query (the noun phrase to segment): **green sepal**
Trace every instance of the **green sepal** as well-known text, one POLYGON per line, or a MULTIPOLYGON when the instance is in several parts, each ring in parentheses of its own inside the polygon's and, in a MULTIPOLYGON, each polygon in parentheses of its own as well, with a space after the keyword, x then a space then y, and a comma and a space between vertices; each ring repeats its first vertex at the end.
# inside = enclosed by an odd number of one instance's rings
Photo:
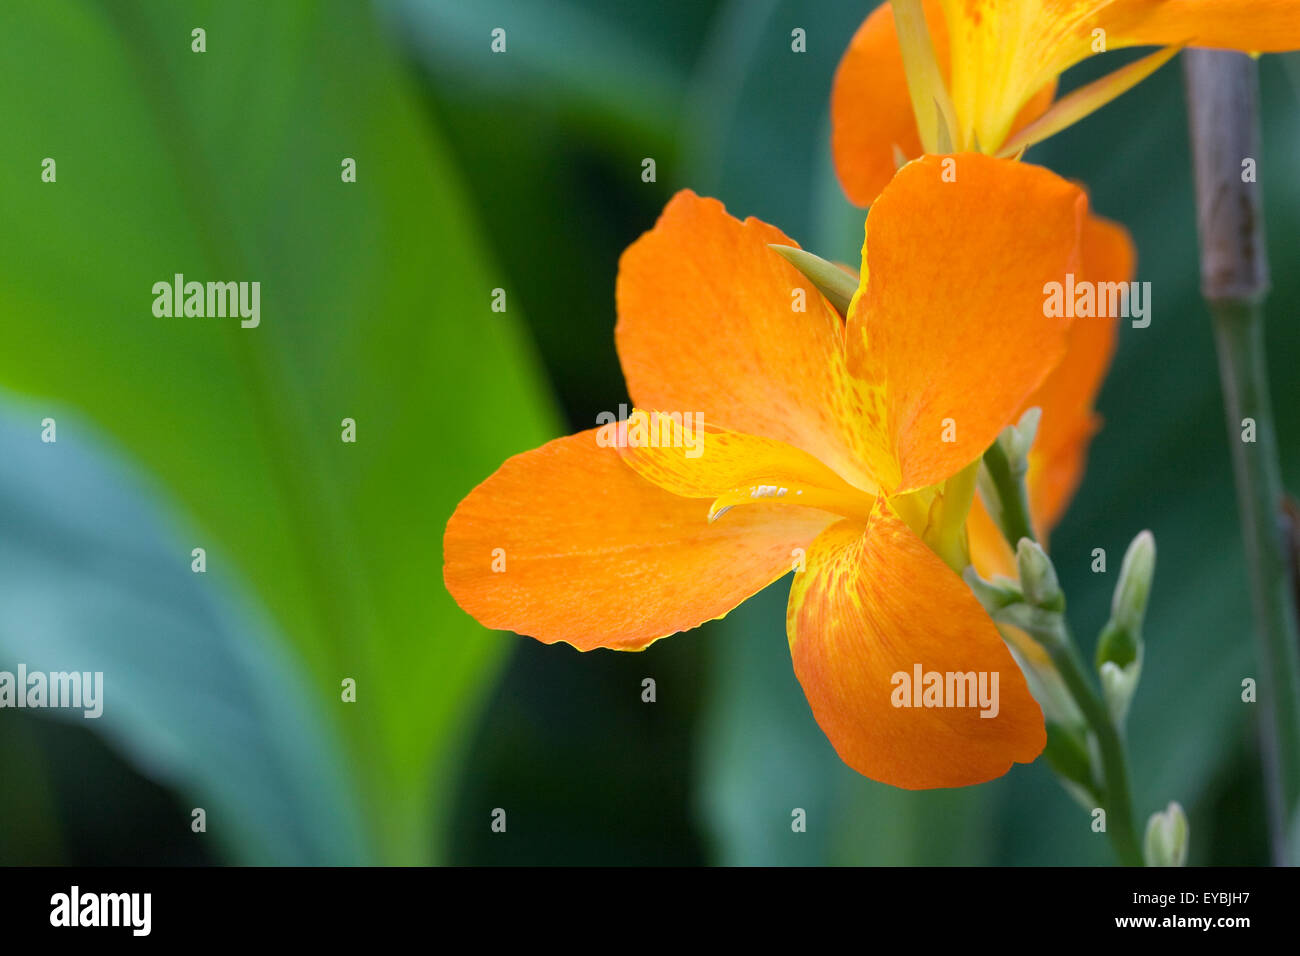
POLYGON ((850 302, 858 287, 858 282, 841 268, 805 250, 795 247, 769 243, 769 247, 777 252, 811 281, 842 317, 847 317, 850 302))

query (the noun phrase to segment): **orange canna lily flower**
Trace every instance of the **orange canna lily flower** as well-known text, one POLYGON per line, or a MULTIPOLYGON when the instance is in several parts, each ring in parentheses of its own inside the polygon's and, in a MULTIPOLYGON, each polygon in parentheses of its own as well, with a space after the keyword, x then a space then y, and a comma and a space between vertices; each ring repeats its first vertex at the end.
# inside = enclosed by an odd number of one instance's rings
POLYGON ((635 650, 720 616, 793 569, 787 628, 793 664, 815 718, 845 763, 868 777, 907 789, 982 783, 1038 756, 1046 742, 1042 713, 990 618, 960 577, 975 466, 984 450, 1047 378, 1066 348, 1071 320, 1044 316, 1043 285, 1079 268, 1087 200, 1081 189, 1038 167, 971 154, 960 158, 957 182, 941 182, 942 157, 926 157, 902 168, 869 212, 859 288, 844 319, 804 276, 768 246, 794 244, 772 225, 730 217, 719 203, 684 190, 672 199, 656 226, 624 252, 617 281, 617 347, 636 412, 625 421, 562 438, 512 458, 466 497, 449 520, 444 539, 444 580, 458 604, 483 624, 577 647, 635 650), (899 678, 931 673, 985 675, 997 701, 993 707, 927 705, 919 687, 905 695, 899 678))
POLYGON ((845 191, 858 205, 868 205, 893 175, 895 146, 908 158, 927 152, 974 150, 1011 156, 1091 113, 1148 76, 1183 46, 1220 48, 1248 52, 1278 52, 1300 48, 1300 6, 1292 0, 898 0, 878 6, 857 31, 837 70, 832 97, 833 155, 845 191), (1167 48, 1125 67, 1052 104, 1058 75, 1095 53, 1148 44, 1167 48), (930 48, 939 76, 927 69, 930 48), (938 139, 947 133, 951 148, 941 148, 938 139))

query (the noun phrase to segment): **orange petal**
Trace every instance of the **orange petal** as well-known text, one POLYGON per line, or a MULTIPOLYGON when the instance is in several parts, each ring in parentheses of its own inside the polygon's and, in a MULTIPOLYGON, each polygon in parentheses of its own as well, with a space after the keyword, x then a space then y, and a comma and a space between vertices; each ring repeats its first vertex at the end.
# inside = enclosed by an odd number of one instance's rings
POLYGON ((788 612, 788 631, 795 670, 817 721, 844 762, 869 778, 907 789, 965 786, 1001 776, 1014 763, 1035 760, 1045 744, 1044 717, 992 622, 964 583, 881 501, 868 526, 844 520, 825 531, 808 552, 807 571, 795 575, 788 612), (982 717, 980 707, 894 706, 903 692, 894 675, 913 677, 917 664, 925 672, 986 675, 986 690, 997 674, 997 716, 982 717))
POLYGON ((707 502, 676 497, 643 480, 622 461, 616 448, 598 446, 596 429, 552 441, 538 449, 512 457, 462 501, 448 523, 444 539, 444 580, 459 605, 486 627, 528 634, 548 643, 563 641, 583 650, 601 647, 637 650, 660 638, 724 615, 740 602, 791 570, 799 554, 832 519, 820 511, 776 506, 741 510, 727 520, 709 525, 707 502))
MULTIPOLYGON (((832 154, 841 185, 850 200, 861 207, 871 204, 896 172, 895 146, 905 159, 917 158, 922 152, 890 4, 884 2, 871 13, 856 32, 837 69, 831 94, 832 154)), ((939 67, 946 81, 950 75, 947 27, 939 0, 925 0, 926 19, 939 67)), ((1023 107, 1012 128, 1017 130, 1038 118, 1051 105, 1057 84, 1054 78, 1039 89, 1023 107)), ((984 141, 980 147, 991 152, 1001 144, 984 141)))
MULTIPOLYGON (((922 150, 908 89, 891 6, 884 2, 869 15, 855 34, 836 71, 831 94, 832 153, 839 180, 848 198, 861 207, 872 203, 895 173, 894 147, 907 159, 920 155, 922 150)), ((929 15, 935 3, 926 3, 927 21, 941 70, 947 63, 947 36, 941 18, 929 15)))
POLYGON ((870 395, 860 393, 845 371, 841 318, 807 279, 768 244, 797 245, 779 230, 752 218, 742 222, 728 215, 720 202, 683 191, 671 200, 654 229, 639 238, 622 256, 617 285, 618 322, 615 338, 630 394, 638 406, 671 413, 702 413, 709 422, 736 432, 777 440, 805 450, 859 488, 875 490, 872 462, 888 460, 882 433, 871 421, 870 395))
POLYGON ((1110 49, 1133 45, 1157 45, 1176 44, 1251 52, 1284 52, 1300 49, 1300 10, 1294 0, 1139 0, 1139 2, 1116 3, 1112 9, 1103 11, 1110 49))
POLYGON ((994 575, 1002 575, 1013 579, 1018 577, 1016 558, 1000 529, 989 514, 978 494, 973 501, 966 525, 971 564, 980 575, 990 581, 994 575))
MULTIPOLYGON (((1019 411, 1038 406, 1042 411, 1026 481, 1031 518, 1040 541, 1045 542, 1060 519, 1082 480, 1089 443, 1100 423, 1092 407, 1116 348, 1118 317, 1077 318, 1070 329, 1065 357, 1019 411)), ((1136 255, 1132 240, 1123 226, 1092 214, 1084 221, 1081 278, 1096 283, 1130 281, 1134 274, 1136 255)), ((972 564, 987 579, 993 574, 1016 575, 1014 554, 978 498, 973 505, 967 526, 972 564)))
MULTIPOLYGON (((1119 318, 1114 316, 1075 319, 1069 333, 1065 357, 1022 408, 1041 407, 1043 414, 1031 456, 1027 482, 1031 515, 1041 536, 1045 537, 1059 520, 1082 479, 1088 445, 1101 423, 1092 408, 1115 351, 1119 318)), ((1125 227, 1100 217, 1090 215, 1085 221, 1082 237, 1082 262, 1080 278, 1095 283, 1128 282, 1134 275, 1136 252, 1132 241, 1125 227)))
POLYGON ((1044 316, 1044 286, 1076 270, 1086 197, 1078 187, 1041 168, 971 153, 950 157, 925 157, 902 169, 869 212, 863 255, 864 282, 851 305, 846 328, 849 365, 854 374, 882 390, 897 461, 897 482, 885 490, 895 494, 930 486, 952 475, 983 453, 1064 353, 1069 319, 1044 316), (944 182, 944 171, 955 172, 956 181, 944 182))

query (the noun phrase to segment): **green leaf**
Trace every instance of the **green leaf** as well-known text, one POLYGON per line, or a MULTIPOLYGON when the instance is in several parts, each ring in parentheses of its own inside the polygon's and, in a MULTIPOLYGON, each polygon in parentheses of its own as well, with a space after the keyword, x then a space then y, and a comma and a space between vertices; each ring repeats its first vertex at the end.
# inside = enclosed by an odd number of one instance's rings
MULTIPOLYGON (((545 4, 521 0, 476 0, 472 3, 431 0, 382 0, 385 9, 411 43, 413 52, 439 81, 459 88, 528 100, 550 113, 558 108, 598 128, 610 128, 622 134, 629 147, 650 137, 656 149, 672 148, 673 119, 683 94, 685 64, 674 62, 683 44, 671 42, 661 29, 666 0, 641 10, 626 4, 611 5, 595 0, 549 0, 545 4)), ((678 18, 702 17, 705 13, 697 2, 676 0, 678 18)))
POLYGON ((0 574, 0 671, 102 673, 101 716, 87 719, 81 709, 52 709, 34 712, 64 719, 103 735, 145 772, 185 792, 207 813, 207 835, 242 862, 293 865, 365 861, 365 834, 354 790, 343 772, 338 739, 325 731, 320 697, 313 694, 243 590, 223 572, 192 573, 189 543, 174 525, 166 494, 100 446, 73 415, 57 413, 62 432, 56 444, 42 444, 36 408, 0 406, 0 574))
POLYGON ((540 443, 555 426, 503 276, 491 267, 444 149, 364 6, 346 2, 56 3, 0 8, 0 90, 4 91, 5 228, 0 236, 0 384, 77 409, 121 444, 181 502, 214 568, 245 580, 268 611, 325 715, 325 733, 342 737, 376 854, 389 862, 419 862, 438 856, 441 814, 456 777, 457 745, 503 647, 459 610, 442 587, 440 544, 446 519, 462 496, 510 454, 540 443), (179 273, 198 281, 260 281, 261 326, 247 329, 231 318, 155 318, 152 286, 179 273), (40 182, 40 162, 57 160, 57 183, 40 182), (191 29, 205 28, 207 53, 191 52, 191 29), (340 180, 344 157, 357 160, 357 183, 340 180), (339 699, 344 678, 357 681, 356 703, 339 699), (344 418, 356 421, 356 443, 340 441, 344 418), (490 310, 496 288, 506 289, 507 313, 490 310))

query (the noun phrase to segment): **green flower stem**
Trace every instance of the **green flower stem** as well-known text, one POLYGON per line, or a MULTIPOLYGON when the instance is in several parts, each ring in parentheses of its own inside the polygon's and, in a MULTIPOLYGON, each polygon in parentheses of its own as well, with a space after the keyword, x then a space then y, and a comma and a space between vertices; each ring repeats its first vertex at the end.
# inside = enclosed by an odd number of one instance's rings
POLYGON ((1300 806, 1300 683, 1295 614, 1290 589, 1289 571, 1280 532, 1281 482, 1264 360, 1262 309, 1257 306, 1224 302, 1211 303, 1228 424, 1258 646, 1261 734, 1270 811, 1270 831, 1275 863, 1293 863, 1294 846, 1287 832, 1287 822, 1300 806), (1255 420, 1255 443, 1241 441, 1242 419, 1255 420))
POLYGON ((1029 514, 1029 510, 1023 475, 1016 473, 1003 445, 995 441, 983 455, 983 465, 996 490, 996 504, 994 517, 1008 542, 1014 550, 1019 540, 1023 538, 1036 541, 1029 514))
POLYGON ((1133 814, 1127 760, 1123 741, 1103 701, 1084 676, 1085 671, 1073 641, 1062 623, 1063 636, 1058 647, 1048 646, 1048 651, 1062 678, 1097 738, 1101 755, 1103 775, 1103 793, 1107 815, 1107 830, 1120 862, 1127 866, 1143 866, 1143 860, 1133 814))
POLYGON ((1120 862, 1127 866, 1144 866, 1144 860, 1134 821, 1126 752, 1121 734, 1104 702, 1085 675, 1086 671, 1062 614, 1019 605, 1015 616, 1006 615, 1007 621, 1029 632, 1047 651, 1071 696, 1079 708, 1098 742, 1102 766, 1101 792, 1106 813, 1106 829, 1120 862))
POLYGON ((1282 486, 1266 372, 1262 306, 1269 284, 1259 187, 1245 169, 1259 160, 1257 72, 1253 59, 1242 54, 1197 50, 1184 53, 1201 250, 1202 290, 1213 320, 1256 630, 1260 692, 1259 717, 1274 862, 1295 862, 1297 840, 1287 831, 1300 806, 1300 654, 1286 558, 1281 537, 1282 486), (1246 418, 1254 421, 1254 442, 1243 441, 1246 418))
POLYGON ((1142 867, 1144 859, 1134 822, 1128 767, 1122 734, 1101 694, 1090 682, 1064 615, 1065 600, 1049 558, 1036 546, 1028 506, 1023 455, 1008 452, 1008 442, 995 441, 983 457, 983 471, 989 485, 983 498, 1018 557, 1024 602, 998 607, 989 608, 996 620, 1017 626, 1034 637, 1049 654, 1058 675, 1097 741, 1100 760, 1100 800, 1106 812, 1106 830, 1121 864, 1142 867))

